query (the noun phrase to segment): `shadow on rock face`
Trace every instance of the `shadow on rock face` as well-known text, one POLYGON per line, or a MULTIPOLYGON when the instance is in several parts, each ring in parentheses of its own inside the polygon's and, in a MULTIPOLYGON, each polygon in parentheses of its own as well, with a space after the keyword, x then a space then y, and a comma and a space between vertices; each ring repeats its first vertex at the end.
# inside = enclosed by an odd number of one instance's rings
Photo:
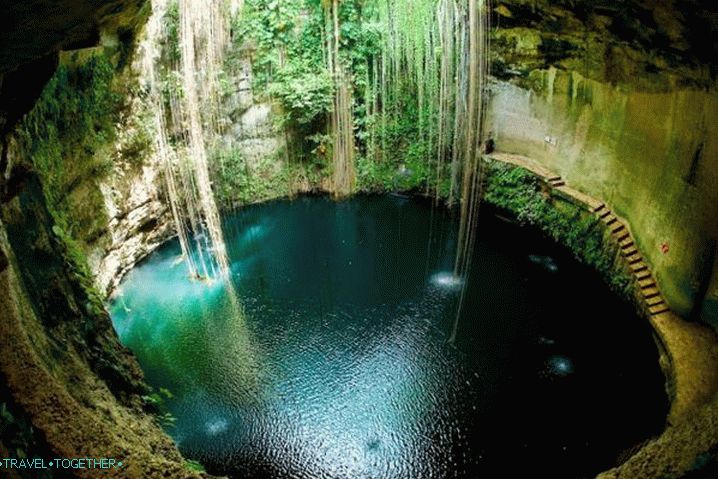
POLYGON ((8 264, 8 259, 4 252, 0 249, 0 273, 4 271, 7 268, 8 264))

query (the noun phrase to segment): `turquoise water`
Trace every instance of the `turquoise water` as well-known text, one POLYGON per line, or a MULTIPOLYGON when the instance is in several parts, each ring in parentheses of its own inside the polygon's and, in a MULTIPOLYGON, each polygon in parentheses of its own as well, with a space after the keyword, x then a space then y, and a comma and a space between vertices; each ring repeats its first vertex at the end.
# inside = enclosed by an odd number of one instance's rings
POLYGON ((245 478, 392 478, 498 477, 488 472, 500 466, 510 476, 527 473, 557 477, 590 477, 615 463, 621 452, 661 430, 667 407, 656 351, 646 322, 636 317, 631 308, 610 294, 595 274, 573 261, 569 254, 534 231, 505 222, 485 210, 456 344, 448 344, 461 283, 451 275, 456 224, 448 213, 420 200, 386 196, 368 196, 337 203, 322 197, 309 197, 248 207, 224 220, 236 294, 220 285, 191 281, 178 257, 179 245, 171 241, 128 275, 110 308, 121 341, 135 352, 151 385, 171 391, 165 406, 177 421, 167 429, 186 456, 200 460, 210 472, 245 478))

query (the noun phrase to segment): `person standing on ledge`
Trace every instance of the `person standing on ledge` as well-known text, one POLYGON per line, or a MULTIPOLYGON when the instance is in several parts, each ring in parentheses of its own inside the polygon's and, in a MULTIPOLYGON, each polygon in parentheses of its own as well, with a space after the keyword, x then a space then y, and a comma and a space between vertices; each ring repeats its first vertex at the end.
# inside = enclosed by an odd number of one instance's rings
POLYGON ((481 153, 484 154, 491 154, 495 149, 495 142, 493 138, 493 133, 494 132, 490 131, 487 138, 483 143, 481 149, 481 153))

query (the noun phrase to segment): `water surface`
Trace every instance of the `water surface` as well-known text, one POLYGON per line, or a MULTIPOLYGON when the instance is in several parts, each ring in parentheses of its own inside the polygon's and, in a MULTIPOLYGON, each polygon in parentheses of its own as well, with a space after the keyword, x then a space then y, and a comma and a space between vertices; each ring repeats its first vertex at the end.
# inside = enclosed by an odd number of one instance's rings
POLYGON ((448 344, 461 282, 451 275, 456 224, 447 212, 417 199, 370 195, 337 203, 325 198, 309 197, 248 207, 226 219, 226 233, 238 301, 232 301, 223 287, 189 280, 175 241, 167 244, 129 274, 112 306, 113 321, 122 341, 135 352, 151 385, 172 392, 165 405, 177 421, 167 428, 185 455, 201 461, 210 472, 239 478, 348 479, 412 479, 496 477, 496 467, 505 471, 504 476, 586 478, 614 465, 625 450, 661 431, 667 406, 656 350, 647 323, 608 291, 595 273, 575 262, 568 253, 530 228, 517 227, 484 210, 456 344, 448 344))

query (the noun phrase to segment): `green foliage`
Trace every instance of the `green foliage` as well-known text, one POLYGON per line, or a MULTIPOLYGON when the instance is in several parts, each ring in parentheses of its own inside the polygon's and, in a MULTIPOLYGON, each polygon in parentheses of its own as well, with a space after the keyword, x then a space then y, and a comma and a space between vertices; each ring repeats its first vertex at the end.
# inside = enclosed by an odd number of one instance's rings
POLYGON ((182 98, 183 94, 183 86, 181 74, 177 71, 173 70, 164 70, 161 79, 159 88, 162 93, 163 100, 168 107, 170 105, 173 98, 182 98))
POLYGON ((485 201, 512 212, 521 222, 535 224, 540 220, 547 202, 546 198, 539 193, 540 187, 540 179, 528 171, 520 168, 495 162, 487 164, 486 173, 487 183, 484 194, 485 201))
POLYGON ((292 71, 303 75, 311 71, 321 74, 323 62, 321 29, 313 10, 308 3, 301 0, 293 1, 263 0, 247 0, 242 10, 234 20, 233 29, 235 33, 233 50, 240 53, 246 48, 254 49, 252 59, 255 84, 259 90, 268 92, 279 71, 286 68, 285 77, 292 71))
MULTIPOLYGON (((299 0, 284 2, 269 0, 247 0, 232 21, 232 42, 220 77, 224 95, 233 94, 233 79, 242 74, 244 60, 251 59, 253 95, 257 101, 272 102, 280 113, 277 126, 287 138, 295 140, 289 145, 286 157, 298 161, 311 157, 312 142, 308 138, 325 130, 325 119, 332 107, 334 93, 332 79, 324 66, 321 7, 310 0, 299 0)), ((249 198, 249 191, 258 190, 263 197, 267 196, 265 185, 275 182, 276 172, 267 171, 264 164, 255 169, 263 177, 256 181, 243 176, 248 170, 241 166, 242 162, 229 159, 240 166, 241 178, 235 179, 225 175, 221 181, 226 185, 232 185, 230 189, 225 188, 225 194, 232 190, 243 192, 239 201, 243 202, 249 198)))
POLYGON ((345 0, 340 2, 339 7, 340 41, 340 59, 346 68, 353 73, 353 83, 355 91, 360 92, 367 86, 366 77, 369 62, 373 58, 381 54, 381 40, 384 26, 379 24, 376 20, 376 1, 345 0))
POLYGON ((97 291, 94 280, 94 277, 87 262, 87 257, 78 240, 67 233, 67 217, 51 212, 55 223, 52 227, 52 231, 58 243, 63 250, 63 255, 67 269, 75 280, 82 286, 82 290, 86 298, 85 310, 88 315, 95 316, 101 315, 105 310, 102 295, 97 291))
POLYGON ((414 191, 419 190, 426 191, 429 184, 429 179, 433 173, 429 168, 423 149, 425 145, 417 143, 405 149, 402 157, 393 158, 389 161, 379 162, 365 156, 357 158, 357 175, 358 187, 360 191, 376 192, 391 191, 414 191))
POLYGON ((394 186, 394 178, 397 172, 395 165, 387 162, 378 162, 371 158, 363 156, 357 159, 356 167, 357 181, 357 186, 360 191, 375 192, 380 192, 392 190, 394 186))
POLYGON ((149 110, 143 109, 140 111, 131 111, 128 118, 124 118, 122 122, 123 128, 119 129, 115 143, 117 154, 117 158, 138 170, 144 166, 149 152, 153 152, 154 140, 153 136, 154 134, 152 120, 149 110))
MULTIPOLYGON (((112 160, 108 151, 115 137, 115 125, 119 120, 123 104, 122 97, 113 88, 114 68, 104 56, 94 56, 78 68, 61 65, 48 83, 36 105, 24 120, 19 130, 19 138, 35 169, 40 175, 49 206, 58 215, 70 218, 67 196, 80 182, 92 183, 112 170, 112 160)), ((98 188, 90 193, 92 217, 87 219, 94 224, 84 225, 86 229, 94 229, 106 219, 102 215, 102 199, 98 188)))
POLYGON ((215 180, 213 186, 215 195, 220 206, 224 208, 231 208, 239 205, 250 204, 293 195, 299 191, 305 191, 320 184, 323 178, 327 175, 326 166, 318 155, 311 161, 286 161, 281 151, 274 155, 263 158, 250 164, 236 149, 230 148, 214 154, 212 163, 214 167, 212 174, 215 180))
POLYGON ((165 44, 163 47, 163 53, 165 54, 166 60, 171 64, 176 64, 180 62, 181 56, 181 49, 179 37, 179 24, 180 20, 179 13, 179 0, 171 0, 168 4, 163 20, 163 24, 165 27, 165 44))
POLYGON ((286 120, 301 125, 308 125, 331 110, 333 97, 333 82, 327 71, 313 71, 308 65, 297 62, 293 62, 279 71, 276 80, 270 87, 269 91, 271 95, 279 100, 288 114, 286 120))
MULTIPOLYGON (((247 0, 241 11, 233 20, 233 40, 224 73, 229 79, 233 72, 237 72, 240 59, 251 57, 254 95, 261 101, 275 100, 282 108, 281 126, 293 141, 289 148, 289 157, 310 177, 317 169, 328 175, 331 171, 323 165, 331 154, 331 141, 326 141, 329 128, 327 120, 333 107, 334 81, 328 69, 326 57, 327 40, 332 33, 327 21, 325 8, 319 0, 298 0, 283 2, 272 0, 247 0)), ((432 151, 436 139, 429 133, 435 119, 416 95, 416 76, 407 71, 407 81, 398 81, 392 88, 391 100, 376 97, 380 72, 376 69, 382 56, 386 54, 386 37, 390 22, 379 14, 385 4, 378 0, 365 1, 347 0, 339 3, 340 46, 338 59, 349 73, 352 84, 354 133, 358 156, 358 184, 361 189, 373 190, 383 187, 414 189, 424 187, 434 179, 435 167, 431 166, 436 155, 432 151), (395 175, 403 166, 411 175, 395 175), (385 104, 381 114, 375 110, 381 103, 385 104)), ((223 183, 234 183, 233 190, 246 192, 262 188, 269 178, 254 182, 241 173, 237 179, 225 177, 223 183)), ((423 38, 423 22, 402 21, 400 26, 412 29, 411 39, 423 38)), ((435 16, 435 5, 422 5, 422 18, 435 16)), ((245 193, 241 200, 246 199, 250 193, 245 193)), ((416 62, 424 61, 417 56, 416 62)))
POLYGON ((246 204, 261 201, 280 196, 285 196, 289 195, 287 178, 284 171, 277 171, 277 167, 283 163, 273 158, 266 158, 255 165, 250 165, 237 150, 233 149, 221 153, 213 163, 220 166, 212 173, 215 179, 214 186, 215 195, 219 203, 224 207, 232 207, 238 204, 246 204))
POLYGON ((147 395, 142 396, 142 399, 148 409, 154 413, 160 425, 166 428, 175 426, 177 418, 170 413, 167 408, 166 401, 172 399, 174 396, 167 388, 160 388, 158 392, 153 392, 147 395))
POLYGON ((194 472, 206 472, 205 468, 198 461, 192 460, 186 460, 184 464, 184 467, 188 470, 194 472))
POLYGON ((609 240, 610 236, 599 220, 575 204, 553 200, 541 192, 541 182, 537 177, 525 169, 497 162, 489 162, 486 167, 486 183, 484 197, 486 202, 510 212, 521 222, 538 226, 552 239, 567 246, 579 260, 591 266, 600 272, 613 290, 627 298, 630 297, 630 275, 616 262, 617 248, 609 240))

